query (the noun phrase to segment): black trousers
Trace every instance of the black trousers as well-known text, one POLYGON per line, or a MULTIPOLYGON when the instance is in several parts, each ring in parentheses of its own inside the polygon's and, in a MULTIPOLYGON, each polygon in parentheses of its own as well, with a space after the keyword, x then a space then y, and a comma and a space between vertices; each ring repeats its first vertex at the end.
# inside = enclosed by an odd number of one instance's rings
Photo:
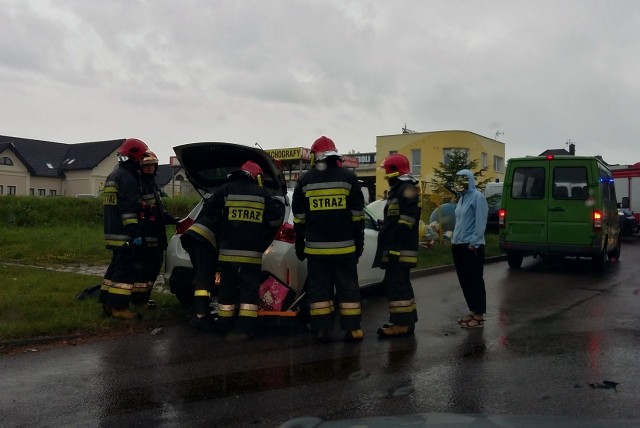
POLYGON ((460 285, 469 310, 474 313, 483 314, 486 312, 486 293, 483 273, 485 254, 485 246, 482 245, 473 251, 469 250, 469 244, 466 243, 452 245, 452 251, 453 259, 460 285))

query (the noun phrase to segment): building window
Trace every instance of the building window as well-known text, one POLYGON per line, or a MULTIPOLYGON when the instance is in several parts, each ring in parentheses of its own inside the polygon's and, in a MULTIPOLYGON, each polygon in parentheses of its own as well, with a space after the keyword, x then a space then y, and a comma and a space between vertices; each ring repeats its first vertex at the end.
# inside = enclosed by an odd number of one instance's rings
POLYGON ((56 190, 50 189, 49 192, 49 196, 56 196, 57 193, 56 190))
POLYGON ((30 196, 34 196, 35 193, 34 188, 30 188, 29 190, 29 194, 30 196))
POLYGON ((16 186, 7 186, 8 193, 6 194, 11 195, 16 195, 16 186))
POLYGON ((396 150, 390 150, 389 153, 389 155, 392 155, 398 153, 398 151, 396 150))
POLYGON ((46 194, 46 190, 44 189, 38 189, 38 196, 45 196, 46 194))
POLYGON ((504 171, 504 158, 498 156, 494 156, 493 167, 494 171, 499 173, 503 173, 504 171))
POLYGON ((482 152, 481 155, 481 168, 488 168, 489 164, 488 163, 488 155, 486 152, 482 152))
POLYGON ((420 176, 421 174, 421 149, 412 149, 411 152, 411 173, 415 176, 420 176))
POLYGON ((451 156, 452 156, 454 152, 461 152, 466 153, 467 157, 469 154, 469 149, 465 148, 447 148, 443 149, 443 165, 446 165, 445 166, 449 164, 451 160, 451 156))
POLYGON ((3 195, 4 193, 4 186, 2 185, 0 185, 0 195, 3 195))
POLYGON ((1 158, 0 159, 0 165, 6 165, 11 166, 13 165, 13 161, 9 158, 7 157, 3 157, 1 158))

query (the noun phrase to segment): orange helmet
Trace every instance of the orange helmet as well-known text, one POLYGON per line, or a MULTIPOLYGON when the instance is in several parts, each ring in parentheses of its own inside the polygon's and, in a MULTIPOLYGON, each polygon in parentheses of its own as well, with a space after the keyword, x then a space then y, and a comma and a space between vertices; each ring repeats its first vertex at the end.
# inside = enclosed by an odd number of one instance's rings
POLYGON ((132 138, 127 138, 122 144, 120 148, 118 153, 122 156, 135 161, 140 161, 149 147, 142 141, 138 139, 132 138))
POLYGON ((325 159, 330 156, 337 156, 340 160, 341 158, 333 141, 329 138, 325 136, 320 136, 312 145, 310 149, 312 156, 313 156, 312 163, 315 161, 321 161, 325 159))
POLYGON ((142 165, 146 165, 153 164, 158 165, 159 162, 157 157, 154 152, 150 151, 152 150, 147 150, 144 154, 140 161, 141 166, 142 165))
POLYGON ((381 166, 385 171, 385 179, 389 179, 400 176, 410 174, 410 167, 408 159, 402 154, 395 153, 386 157, 383 162, 381 166))

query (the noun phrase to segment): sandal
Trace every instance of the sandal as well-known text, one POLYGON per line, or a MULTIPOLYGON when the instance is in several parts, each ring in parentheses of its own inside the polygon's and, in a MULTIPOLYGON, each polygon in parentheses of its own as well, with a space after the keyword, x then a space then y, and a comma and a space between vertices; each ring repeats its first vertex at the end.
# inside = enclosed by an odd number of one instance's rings
POLYGON ((471 313, 470 314, 462 318, 458 319, 457 323, 460 324, 466 323, 474 319, 474 315, 475 314, 471 313))
POLYGON ((473 318, 467 321, 460 323, 460 327, 462 328, 471 329, 476 328, 480 328, 484 327, 484 318, 480 319, 473 317, 473 318))

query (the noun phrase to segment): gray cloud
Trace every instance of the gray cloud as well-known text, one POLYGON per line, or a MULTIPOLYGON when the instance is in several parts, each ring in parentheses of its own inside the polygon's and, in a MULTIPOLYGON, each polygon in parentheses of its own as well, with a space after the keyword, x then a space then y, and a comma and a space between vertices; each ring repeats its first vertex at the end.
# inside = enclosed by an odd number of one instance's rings
POLYGON ((334 137, 342 150, 375 151, 375 136, 398 133, 404 124, 417 131, 464 129, 492 138, 499 129, 509 157, 538 153, 547 148, 563 147, 568 138, 576 142, 579 154, 600 154, 613 163, 636 162, 637 109, 640 89, 637 78, 640 67, 640 4, 634 1, 548 1, 535 2, 489 1, 322 1, 135 1, 115 0, 100 3, 77 0, 0 0, 0 89, 3 95, 3 134, 72 142, 134 135, 147 140, 165 160, 175 144, 198 140, 226 140, 250 144, 258 140, 264 148, 307 145, 321 133, 334 137))

